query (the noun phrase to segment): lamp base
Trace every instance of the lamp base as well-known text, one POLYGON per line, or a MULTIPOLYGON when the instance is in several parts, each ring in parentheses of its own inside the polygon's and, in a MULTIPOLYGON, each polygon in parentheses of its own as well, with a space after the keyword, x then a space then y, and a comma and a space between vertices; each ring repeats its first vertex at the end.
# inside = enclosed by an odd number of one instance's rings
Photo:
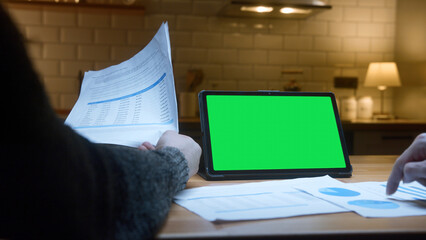
POLYGON ((373 116, 373 120, 391 120, 395 119, 395 116, 390 114, 374 114, 373 116))

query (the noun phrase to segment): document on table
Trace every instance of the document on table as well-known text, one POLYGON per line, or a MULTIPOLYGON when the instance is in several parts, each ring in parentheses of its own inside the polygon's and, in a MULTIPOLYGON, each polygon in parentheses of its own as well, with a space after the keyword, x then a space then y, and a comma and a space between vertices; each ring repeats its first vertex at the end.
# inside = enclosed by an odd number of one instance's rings
POLYGON ((374 182, 346 183, 335 180, 335 182, 326 185, 319 181, 313 183, 308 186, 298 185, 297 188, 313 195, 314 196, 338 205, 347 209, 355 212, 364 217, 394 217, 411 216, 426 215, 426 187, 415 182, 408 184, 401 184, 395 194, 391 196, 385 195, 386 182, 374 182))
POLYGON ((396 194, 391 197, 385 195, 385 182, 343 183, 326 175, 322 177, 293 179, 289 180, 267 181, 263 182, 231 185, 202 187, 183 190, 173 199, 176 203, 210 221, 222 220, 229 221, 279 218, 315 214, 321 214, 354 211, 363 217, 392 217, 426 215, 426 188, 418 183, 405 184, 401 185, 396 194))
POLYGON ((146 141, 156 144, 161 134, 167 130, 173 130, 178 131, 178 117, 174 81, 172 66, 169 33, 167 23, 163 23, 151 42, 142 50, 130 59, 121 63, 99 71, 90 71, 85 73, 79 98, 65 122, 79 133, 94 142, 120 144, 134 147, 146 141))
MULTIPOLYGON (((323 178, 301 178, 301 179, 270 181, 263 182, 221 186, 214 186, 189 189, 181 191, 175 198, 175 202, 193 212, 210 221, 223 220, 229 221, 277 218, 316 214, 344 212, 348 210, 307 194, 292 187, 292 186, 302 184, 308 185, 323 178)), ((323 182, 329 178, 325 176, 323 182)))

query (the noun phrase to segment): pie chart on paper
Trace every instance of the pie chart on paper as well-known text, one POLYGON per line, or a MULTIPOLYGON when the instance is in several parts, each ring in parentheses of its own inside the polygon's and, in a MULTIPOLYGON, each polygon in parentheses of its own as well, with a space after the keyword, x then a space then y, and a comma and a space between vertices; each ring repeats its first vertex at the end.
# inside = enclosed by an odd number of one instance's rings
POLYGON ((350 197, 359 196, 360 194, 359 192, 343 188, 333 187, 326 187, 328 188, 323 188, 319 189, 319 192, 326 195, 344 197, 350 197))

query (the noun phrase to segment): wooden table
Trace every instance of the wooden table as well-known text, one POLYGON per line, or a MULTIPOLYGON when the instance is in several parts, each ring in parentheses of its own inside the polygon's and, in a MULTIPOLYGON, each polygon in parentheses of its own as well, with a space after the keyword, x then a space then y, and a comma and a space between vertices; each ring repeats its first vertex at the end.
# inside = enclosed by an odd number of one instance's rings
MULTIPOLYGON (((169 216, 157 237, 161 239, 204 239, 221 238, 260 239, 271 238, 300 239, 304 238, 315 239, 394 239, 426 239, 426 216, 390 218, 365 218, 353 212, 305 216, 267 220, 224 222, 210 222, 204 219, 180 206, 173 204, 169 216)), ((350 156, 353 169, 353 177, 338 179, 344 182, 386 181, 397 156, 350 156)), ((197 175, 190 179, 187 188, 249 182, 253 181, 206 181, 197 175)))

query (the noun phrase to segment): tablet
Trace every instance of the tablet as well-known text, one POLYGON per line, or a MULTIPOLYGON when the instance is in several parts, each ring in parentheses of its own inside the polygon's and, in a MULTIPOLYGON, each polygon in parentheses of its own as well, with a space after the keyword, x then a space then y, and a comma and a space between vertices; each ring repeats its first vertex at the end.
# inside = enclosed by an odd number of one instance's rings
POLYGON ((328 175, 335 177, 350 177, 352 172, 334 94, 330 93, 289 92, 267 91, 247 92, 235 91, 200 91, 199 96, 199 102, 203 149, 203 158, 200 164, 199 174, 207 180, 289 178, 328 175))

